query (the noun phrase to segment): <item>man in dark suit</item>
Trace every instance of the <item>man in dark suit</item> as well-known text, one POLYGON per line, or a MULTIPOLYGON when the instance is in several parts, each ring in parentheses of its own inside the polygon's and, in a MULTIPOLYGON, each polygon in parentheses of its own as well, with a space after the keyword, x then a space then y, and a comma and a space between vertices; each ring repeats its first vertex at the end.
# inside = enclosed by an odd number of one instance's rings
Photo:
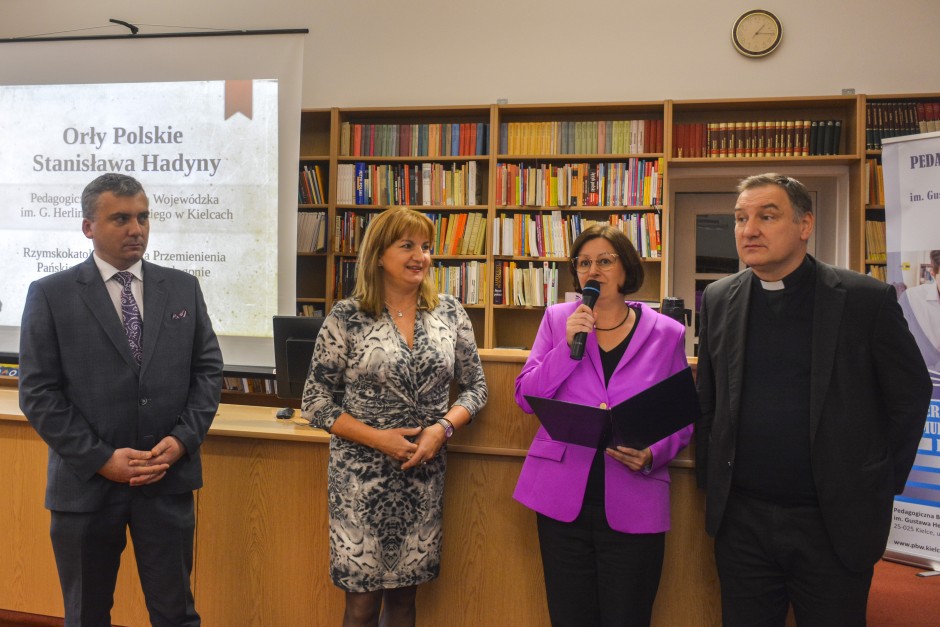
POLYGON ((932 386, 923 361, 898 306, 894 288, 869 277, 821 263, 805 253, 814 224, 811 198, 802 183, 788 177, 765 173, 742 180, 735 208, 735 236, 739 257, 750 269, 708 285, 701 302, 698 382, 703 415, 696 428, 696 459, 699 482, 707 494, 706 529, 714 537, 725 625, 783 625, 791 602, 799 625, 864 625, 873 567, 884 551, 892 518, 893 496, 902 491, 922 435, 932 386))
POLYGON ((23 412, 49 447, 45 506, 51 510, 51 538, 64 597, 66 626, 109 625, 115 584, 128 526, 132 535, 141 583, 153 626, 199 625, 189 583, 192 566, 194 525, 193 491, 202 484, 199 448, 216 413, 220 396, 222 359, 197 280, 188 274, 142 261, 149 234, 149 201, 141 185, 128 175, 106 174, 89 183, 82 194, 82 231, 93 243, 94 253, 83 263, 34 282, 28 292, 21 329, 19 395, 23 412))

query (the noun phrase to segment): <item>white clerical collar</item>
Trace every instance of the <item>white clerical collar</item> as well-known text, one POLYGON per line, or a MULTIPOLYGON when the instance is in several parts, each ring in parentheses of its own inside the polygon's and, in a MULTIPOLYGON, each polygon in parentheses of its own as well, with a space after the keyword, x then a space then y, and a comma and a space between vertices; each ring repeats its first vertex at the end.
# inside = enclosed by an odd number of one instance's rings
POLYGON ((764 290, 771 291, 776 291, 783 290, 785 287, 783 280, 773 281, 766 281, 760 280, 761 285, 764 290))

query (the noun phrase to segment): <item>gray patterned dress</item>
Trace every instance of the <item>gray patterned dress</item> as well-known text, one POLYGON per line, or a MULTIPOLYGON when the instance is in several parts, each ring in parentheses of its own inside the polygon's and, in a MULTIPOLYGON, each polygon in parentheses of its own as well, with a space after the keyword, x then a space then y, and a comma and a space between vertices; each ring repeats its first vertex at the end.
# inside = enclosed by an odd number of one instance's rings
MULTIPOLYGON (((315 346, 310 374, 303 395, 303 415, 314 426, 328 430, 343 411, 374 428, 428 427, 448 411, 451 380, 456 380, 460 389, 456 402, 474 415, 486 402, 487 389, 469 318, 460 303, 452 296, 440 295, 441 303, 432 311, 418 310, 415 323, 413 345, 410 350, 387 311, 377 320, 359 309, 356 300, 339 301, 327 316, 315 346), (340 384, 346 386, 342 406, 335 405, 330 392, 340 384)), ((439 574, 442 539, 443 490, 446 461, 446 446, 432 461, 403 472, 398 463, 379 451, 338 437, 331 437, 328 477, 331 572, 332 581, 344 591, 362 592, 416 585, 432 580, 439 574)))

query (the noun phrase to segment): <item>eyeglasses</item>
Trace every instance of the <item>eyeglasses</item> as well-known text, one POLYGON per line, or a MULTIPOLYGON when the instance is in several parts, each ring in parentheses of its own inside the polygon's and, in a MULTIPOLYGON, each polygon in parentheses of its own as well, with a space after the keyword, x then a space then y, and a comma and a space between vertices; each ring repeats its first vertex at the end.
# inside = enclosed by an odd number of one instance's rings
POLYGON ((575 257, 571 259, 571 264, 578 274, 585 274, 590 271, 592 264, 597 266, 598 271, 603 272, 609 271, 613 267, 616 262, 618 255, 610 253, 602 253, 595 259, 591 259, 587 257, 575 257))

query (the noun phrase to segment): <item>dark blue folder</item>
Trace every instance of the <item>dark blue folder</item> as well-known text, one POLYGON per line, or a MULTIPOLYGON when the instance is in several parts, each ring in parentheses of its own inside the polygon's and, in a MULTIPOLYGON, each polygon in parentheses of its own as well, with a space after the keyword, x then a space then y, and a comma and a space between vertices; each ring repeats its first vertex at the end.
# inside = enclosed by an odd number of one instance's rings
POLYGON ((690 367, 686 368, 655 384, 612 408, 603 408, 532 396, 524 396, 552 439, 594 448, 620 445, 641 450, 693 423, 700 415, 698 399, 690 367))

